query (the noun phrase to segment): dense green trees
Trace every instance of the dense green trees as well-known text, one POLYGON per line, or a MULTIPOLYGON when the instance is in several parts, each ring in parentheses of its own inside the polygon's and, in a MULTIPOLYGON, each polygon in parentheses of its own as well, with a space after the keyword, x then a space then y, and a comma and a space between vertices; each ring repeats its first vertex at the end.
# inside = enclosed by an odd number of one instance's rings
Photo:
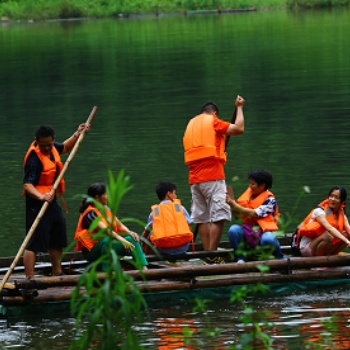
POLYGON ((31 0, 0 0, 0 17, 4 20, 13 19, 17 20, 21 19, 36 20, 77 18, 92 17, 97 18, 127 16, 131 14, 142 14, 181 13, 189 13, 193 11, 219 11, 254 8, 258 9, 265 8, 273 9, 280 8, 303 8, 333 6, 342 6, 350 4, 350 0, 264 0, 263 2, 259 0, 179 0, 175 1, 171 0, 121 0, 117 1, 109 0, 31 0))

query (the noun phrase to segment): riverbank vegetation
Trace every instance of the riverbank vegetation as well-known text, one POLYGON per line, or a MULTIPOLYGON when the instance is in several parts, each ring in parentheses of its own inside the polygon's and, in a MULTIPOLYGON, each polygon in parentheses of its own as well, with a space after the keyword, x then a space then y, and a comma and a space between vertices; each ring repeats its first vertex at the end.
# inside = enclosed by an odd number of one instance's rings
POLYGON ((341 6, 349 6, 350 0, 239 0, 179 0, 175 1, 171 0, 121 0, 117 1, 113 0, 0 0, 0 17, 3 21, 8 20, 40 20, 57 19, 80 18, 97 18, 120 17, 127 17, 131 15, 150 15, 173 14, 188 14, 205 11, 214 11, 243 10, 254 9, 259 10, 268 9, 307 8, 341 6))

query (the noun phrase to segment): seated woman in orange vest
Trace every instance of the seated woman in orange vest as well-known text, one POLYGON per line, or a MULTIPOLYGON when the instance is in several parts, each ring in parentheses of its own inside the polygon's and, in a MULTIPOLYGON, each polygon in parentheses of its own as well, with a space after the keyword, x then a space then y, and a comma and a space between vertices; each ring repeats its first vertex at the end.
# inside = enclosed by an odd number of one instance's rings
MULTIPOLYGON (((228 232, 229 241, 236 252, 245 248, 241 245, 244 243, 254 248, 258 245, 264 246, 269 245, 274 247, 273 254, 276 258, 281 259, 285 258, 282 252, 278 241, 274 232, 278 230, 277 221, 277 217, 279 216, 277 203, 275 197, 268 189, 272 187, 272 176, 267 170, 254 170, 247 175, 250 183, 248 189, 239 197, 237 201, 227 196, 227 202, 231 207, 233 211, 239 213, 243 220, 243 225, 232 225, 228 232)), ((238 264, 244 262, 244 255, 235 253, 238 264)))
MULTIPOLYGON (((190 226, 192 220, 186 209, 181 204, 180 200, 177 200, 176 187, 173 183, 167 182, 160 182, 156 187, 156 192, 161 203, 152 206, 152 211, 149 216, 148 221, 142 236, 150 240, 151 242, 162 254, 175 255, 183 253, 187 251, 191 242, 193 242, 193 234, 190 226)), ((144 252, 148 254, 151 253, 151 248, 145 243, 142 244, 144 252)))
POLYGON ((307 257, 314 256, 335 255, 347 247, 350 248, 350 228, 348 220, 344 212, 345 204, 347 193, 345 189, 339 186, 334 186, 329 192, 327 199, 320 203, 317 208, 313 209, 305 219, 298 227, 297 245, 299 248, 301 255, 307 257))
MULTIPOLYGON (((89 232, 90 227, 96 218, 102 216, 98 208, 95 207, 91 199, 87 198, 82 201, 79 211, 81 214, 78 223, 74 239, 76 242, 76 250, 82 252, 85 259, 91 262, 96 260, 107 252, 109 248, 109 237, 99 238, 99 240, 95 240, 94 237, 98 230, 104 229, 108 226, 106 221, 103 217, 99 222, 96 230, 89 232)), ((120 222, 118 218, 114 217, 113 226, 113 231, 107 233, 115 239, 112 244, 113 249, 119 257, 124 256, 131 252, 134 261, 139 262, 144 270, 147 268, 148 263, 140 245, 140 238, 135 232, 131 232, 127 227, 120 222)), ((107 217, 112 219, 112 214, 110 210, 107 206, 107 199, 106 188, 103 183, 94 183, 88 187, 87 195, 103 205, 106 211, 107 217)))

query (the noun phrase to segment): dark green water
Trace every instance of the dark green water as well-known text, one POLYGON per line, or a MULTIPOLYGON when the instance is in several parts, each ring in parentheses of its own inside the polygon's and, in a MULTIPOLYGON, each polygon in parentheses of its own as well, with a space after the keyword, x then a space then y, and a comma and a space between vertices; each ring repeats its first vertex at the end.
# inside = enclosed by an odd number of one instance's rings
POLYGON ((231 139, 228 150, 227 179, 237 194, 245 190, 247 173, 254 168, 267 168, 274 176, 274 189, 282 214, 290 212, 303 186, 308 185, 311 191, 295 214, 296 222, 302 219, 314 205, 323 200, 332 185, 339 184, 349 188, 347 156, 350 147, 348 143, 350 78, 348 59, 350 55, 349 38, 350 26, 349 11, 318 12, 296 15, 288 13, 252 13, 183 17, 151 18, 122 20, 82 21, 3 25, 0 29, 0 116, 2 123, 0 135, 2 182, 1 219, 2 225, 0 255, 16 253, 24 234, 24 203, 21 193, 23 172, 22 160, 37 127, 48 123, 56 129, 57 140, 62 141, 73 133, 79 123, 86 120, 93 106, 98 106, 91 133, 86 137, 66 174, 67 187, 66 198, 70 210, 67 220, 71 238, 76 225, 80 199, 73 196, 85 193, 90 183, 106 179, 108 168, 117 174, 123 167, 135 186, 125 199, 119 215, 146 220, 151 205, 157 201, 153 186, 162 179, 177 183, 179 195, 186 207, 190 208, 190 191, 187 181, 187 169, 183 162, 182 136, 188 119, 196 114, 203 103, 211 99, 219 105, 221 118, 231 119, 234 97, 239 94, 245 97, 246 133, 231 139), (242 181, 233 184, 231 178, 237 175, 242 181))
MULTIPOLYGON (((331 185, 342 185, 350 191, 348 156, 350 149, 348 138, 350 102, 350 70, 349 61, 350 11, 346 10, 311 12, 296 14, 281 12, 247 13, 203 16, 144 18, 124 20, 113 20, 2 24, 0 28, 0 95, 1 201, 0 218, 2 222, 0 256, 15 255, 24 239, 24 200, 21 196, 24 155, 37 127, 43 124, 50 124, 56 129, 57 140, 62 141, 74 132, 78 124, 86 120, 93 106, 99 107, 90 132, 85 138, 66 174, 67 190, 65 197, 70 210, 66 217, 71 240, 77 223, 80 198, 76 196, 84 193, 91 182, 106 180, 108 168, 116 174, 123 168, 135 186, 123 201, 119 216, 146 220, 151 205, 158 201, 153 188, 160 179, 177 183, 179 196, 189 210, 190 204, 190 191, 187 181, 187 169, 183 162, 182 136, 188 120, 197 113, 203 103, 211 99, 219 105, 221 118, 229 120, 233 112, 235 95, 240 94, 245 98, 246 133, 230 140, 226 170, 228 184, 233 184, 236 195, 245 190, 247 173, 253 168, 267 168, 274 176, 273 191, 277 198, 282 214, 291 213, 296 222, 289 226, 290 231, 318 203, 325 198, 331 185), (303 197, 296 211, 292 209, 304 185, 310 186, 311 193, 303 197), (233 183, 232 176, 238 176, 241 181, 233 183)), ((139 232, 142 227, 130 227, 139 232)))

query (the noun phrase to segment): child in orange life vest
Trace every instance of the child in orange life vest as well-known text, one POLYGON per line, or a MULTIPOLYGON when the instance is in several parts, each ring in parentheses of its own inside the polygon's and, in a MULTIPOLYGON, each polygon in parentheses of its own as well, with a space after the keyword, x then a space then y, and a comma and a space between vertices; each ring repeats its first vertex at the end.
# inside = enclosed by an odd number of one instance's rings
MULTIPOLYGON (((186 209, 181 204, 180 200, 177 200, 176 187, 173 183, 167 182, 160 182, 156 187, 156 192, 161 203, 153 206, 152 207, 152 211, 149 216, 148 221, 142 236, 150 240, 151 242, 162 254, 175 255, 183 253, 187 251, 191 242, 193 242, 193 234, 190 226, 192 220, 186 209)), ((144 252, 148 254, 151 253, 151 249, 147 244, 143 242, 142 245, 144 252)))
MULTIPOLYGON (((89 186, 87 194, 94 199, 103 205, 106 211, 107 217, 113 221, 114 226, 113 231, 109 233, 115 240, 111 246, 118 256, 126 256, 130 251, 134 259, 134 260, 140 263, 144 270, 146 271, 148 263, 141 248, 139 236, 134 232, 132 232, 124 225, 116 217, 112 218, 112 214, 107 206, 107 199, 106 188, 103 183, 95 183, 89 186)), ((94 203, 85 198, 82 202, 79 210, 81 214, 78 223, 74 239, 76 242, 76 250, 82 252, 85 259, 91 262, 96 260, 101 256, 107 253, 109 246, 109 236, 96 241, 93 236, 95 232, 89 232, 90 226, 97 217, 102 216, 98 208, 94 207, 94 203)), ((107 227, 107 223, 105 219, 101 219, 98 224, 98 229, 103 229, 107 227)))
POLYGON ((335 186, 329 191, 328 198, 319 204, 317 208, 313 209, 303 222, 298 226, 298 237, 297 239, 301 255, 308 257, 312 256, 335 255, 347 247, 350 248, 350 228, 348 220, 344 212, 345 204, 347 193, 345 189, 339 186, 335 186))
MULTIPOLYGON (((280 260, 285 258, 282 252, 278 241, 274 232, 278 230, 277 222, 278 212, 278 208, 276 200, 274 196, 268 189, 272 187, 272 176, 267 170, 254 170, 247 175, 250 183, 248 189, 239 197, 237 201, 227 196, 227 203, 231 206, 232 210, 241 214, 243 221, 243 225, 232 225, 228 232, 229 240, 235 251, 242 250, 241 246, 243 242, 254 248, 258 245, 264 246, 267 245, 274 247, 273 255, 280 260), (258 230, 253 229, 256 226, 258 230)), ((243 254, 236 254, 237 262, 244 263, 243 254)))

